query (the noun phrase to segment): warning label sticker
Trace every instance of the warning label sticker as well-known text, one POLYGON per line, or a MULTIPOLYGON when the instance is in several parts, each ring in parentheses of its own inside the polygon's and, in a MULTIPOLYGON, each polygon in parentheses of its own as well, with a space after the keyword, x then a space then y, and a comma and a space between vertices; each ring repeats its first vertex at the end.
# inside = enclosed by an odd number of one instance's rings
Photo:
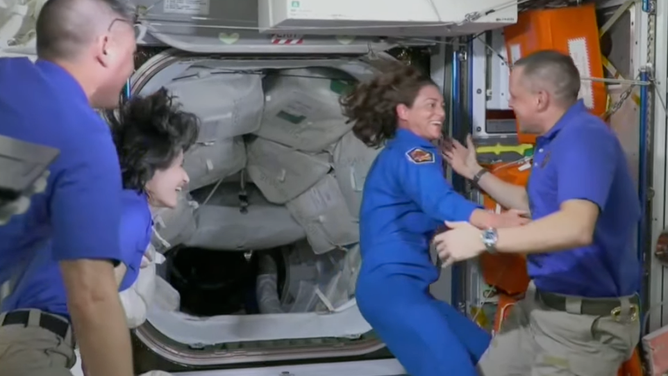
POLYGON ((163 9, 164 13, 205 16, 209 15, 210 7, 210 0, 163 0, 163 9))
MULTIPOLYGON (((587 46, 587 42, 585 38, 577 38, 568 40, 568 45, 569 53, 580 74, 581 77, 591 77, 591 66, 587 46)), ((591 80, 582 80, 578 98, 583 100, 586 107, 590 109, 594 109, 594 97, 593 84, 591 80)))

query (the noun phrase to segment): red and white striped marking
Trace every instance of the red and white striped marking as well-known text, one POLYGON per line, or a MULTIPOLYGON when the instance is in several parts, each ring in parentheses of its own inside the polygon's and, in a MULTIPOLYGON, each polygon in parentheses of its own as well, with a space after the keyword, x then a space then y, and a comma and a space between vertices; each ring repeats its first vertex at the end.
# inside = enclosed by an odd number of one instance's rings
POLYGON ((272 44, 287 45, 298 45, 303 43, 303 35, 285 34, 273 34, 271 41, 272 44))

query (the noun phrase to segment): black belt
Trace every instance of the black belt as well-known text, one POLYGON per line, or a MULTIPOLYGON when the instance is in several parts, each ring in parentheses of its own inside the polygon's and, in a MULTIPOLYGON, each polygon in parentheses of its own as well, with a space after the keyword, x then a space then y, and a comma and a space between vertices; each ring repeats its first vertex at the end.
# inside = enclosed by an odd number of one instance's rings
MULTIPOLYGON (((46 313, 40 313, 39 323, 39 327, 47 330, 55 334, 64 339, 66 338, 70 327, 69 323, 53 315, 46 313)), ((30 311, 24 310, 7 312, 0 326, 19 325, 28 326, 29 321, 30 311)))
MULTIPOLYGON (((617 298, 581 298, 580 314, 596 316, 618 316, 622 314, 638 315, 639 299, 637 295, 628 297, 631 312, 621 312, 621 300, 617 298)), ((548 307, 555 310, 567 312, 567 297, 560 295, 536 290, 536 297, 544 304, 548 307)))

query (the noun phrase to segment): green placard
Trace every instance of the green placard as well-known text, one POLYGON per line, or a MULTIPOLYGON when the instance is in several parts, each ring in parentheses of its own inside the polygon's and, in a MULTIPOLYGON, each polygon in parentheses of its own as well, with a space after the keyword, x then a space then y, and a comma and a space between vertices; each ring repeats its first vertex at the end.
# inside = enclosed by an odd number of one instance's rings
POLYGON ((347 94, 350 89, 351 91, 352 85, 348 82, 343 80, 339 80, 335 79, 330 81, 330 90, 339 95, 347 94))
POLYGON ((297 125, 304 121, 306 118, 306 116, 300 115, 294 115, 284 111, 280 111, 276 116, 281 119, 289 122, 293 124, 297 125))

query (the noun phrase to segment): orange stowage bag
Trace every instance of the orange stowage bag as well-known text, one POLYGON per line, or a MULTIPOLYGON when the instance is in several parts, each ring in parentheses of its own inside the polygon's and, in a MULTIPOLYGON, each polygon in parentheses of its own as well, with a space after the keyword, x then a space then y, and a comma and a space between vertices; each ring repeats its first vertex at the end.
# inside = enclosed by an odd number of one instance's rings
POLYGON ((507 317, 512 307, 518 300, 514 297, 500 292, 497 296, 498 300, 493 329, 493 334, 497 334, 500 329, 503 322, 507 317))
MULTIPOLYGON (((586 5, 548 9, 539 9, 526 11, 519 14, 517 23, 504 28, 505 43, 511 65, 517 60, 539 50, 555 50, 571 56, 582 77, 603 79, 604 75, 599 33, 596 15, 596 4, 591 3, 586 5)), ((605 84, 597 81, 583 80, 581 84, 581 94, 585 104, 593 114, 600 116, 606 111, 607 101, 607 92, 605 84)), ((521 132, 516 121, 519 143, 535 143, 536 135, 521 132)))
POLYGON ((525 292, 529 284, 530 280, 527 271, 526 260, 523 255, 503 254, 490 254, 486 253, 482 254, 479 261, 485 283, 496 288, 497 291, 513 295, 525 292))
POLYGON ((638 348, 636 348, 633 353, 632 357, 630 359, 623 363, 622 367, 619 370, 617 376, 642 376, 643 374, 642 364, 638 348))
MULTIPOLYGON (((483 253, 480 258, 480 266, 485 283, 496 288, 499 291, 507 294, 514 295, 525 292, 529 283, 529 278, 526 266, 526 260, 523 255, 507 254, 495 254, 483 253)), ((498 164, 496 165, 488 166, 491 172, 500 179, 515 185, 526 186, 530 172, 530 169, 517 164, 498 164)), ((484 205, 487 210, 501 211, 496 202, 489 195, 484 194, 484 205)))

